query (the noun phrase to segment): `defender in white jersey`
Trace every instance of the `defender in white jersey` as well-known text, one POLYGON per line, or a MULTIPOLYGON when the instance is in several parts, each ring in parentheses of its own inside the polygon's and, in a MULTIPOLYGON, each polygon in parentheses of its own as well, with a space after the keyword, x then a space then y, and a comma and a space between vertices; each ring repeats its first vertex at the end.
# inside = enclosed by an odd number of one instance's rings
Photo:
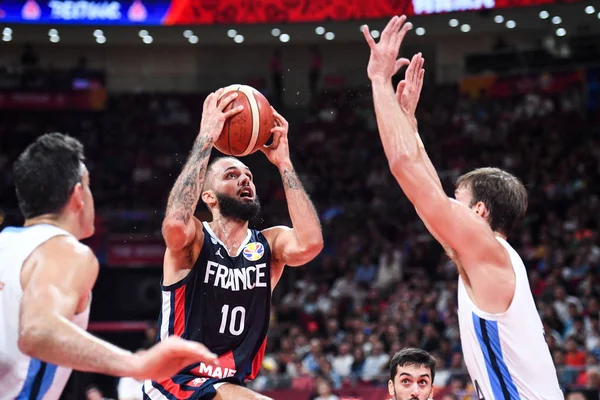
POLYGON ((403 17, 393 17, 382 33, 380 41, 376 44, 365 26, 363 31, 371 52, 367 71, 372 83, 374 102, 380 136, 392 173, 431 233, 442 245, 458 267, 460 277, 459 292, 459 319, 462 345, 467 368, 478 389, 480 399, 492 400, 536 399, 555 400, 564 398, 559 386, 556 372, 543 333, 542 324, 530 291, 525 269, 519 255, 505 242, 508 234, 527 209, 527 193, 522 183, 515 176, 496 168, 485 168, 474 170, 458 179, 456 190, 456 200, 446 196, 438 176, 425 151, 417 131, 415 112, 423 82, 423 59, 420 53, 409 59, 397 59, 400 45, 410 26, 403 17), (395 92, 390 80, 400 67, 409 64, 403 79, 395 92))
POLYGON ((167 378, 188 365, 198 362, 214 362, 217 358, 201 344, 174 337, 162 342, 145 352, 133 354, 94 337, 86 332, 91 298, 91 291, 98 274, 98 262, 92 251, 78 240, 91 236, 94 231, 94 204, 89 185, 89 175, 83 161, 83 146, 75 139, 59 134, 42 135, 22 153, 14 164, 14 176, 19 206, 25 218, 24 227, 8 227, 0 232, 0 400, 27 399, 55 400, 59 398, 73 368, 80 370, 120 376, 132 376, 139 380, 167 378))

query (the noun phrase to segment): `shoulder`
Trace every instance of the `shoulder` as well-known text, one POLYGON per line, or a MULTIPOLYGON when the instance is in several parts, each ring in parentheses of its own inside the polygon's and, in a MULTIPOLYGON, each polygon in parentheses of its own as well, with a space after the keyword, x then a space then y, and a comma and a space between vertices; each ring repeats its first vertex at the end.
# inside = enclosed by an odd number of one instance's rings
POLYGON ((74 261, 94 261, 97 265, 97 259, 93 251, 86 245, 80 242, 74 237, 67 235, 59 235, 51 238, 40 246, 35 252, 46 259, 57 259, 67 263, 74 261))
POLYGON ((275 226, 265 229, 259 232, 269 241, 270 245, 281 233, 292 230, 292 228, 282 225, 278 225, 280 226, 275 226))
MULTIPOLYGON (((94 282, 99 270, 99 265, 98 260, 93 251, 87 246, 81 243, 72 236, 64 235, 60 235, 51 238, 38 247, 24 263, 21 275, 22 288, 25 288, 33 277, 37 276, 36 282, 40 285, 60 284, 68 284, 68 282, 94 282)), ((87 287, 87 283, 82 284, 87 287)))

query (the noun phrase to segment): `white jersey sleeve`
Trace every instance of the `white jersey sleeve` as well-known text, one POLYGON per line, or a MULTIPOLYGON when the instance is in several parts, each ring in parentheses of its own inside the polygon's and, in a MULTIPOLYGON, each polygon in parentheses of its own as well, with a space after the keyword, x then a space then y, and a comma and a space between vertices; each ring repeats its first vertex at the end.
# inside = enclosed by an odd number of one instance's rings
POLYGON ((543 327, 530 287, 525 267, 519 255, 505 240, 497 238, 507 250, 516 276, 516 286, 513 300, 507 311, 501 314, 489 314, 478 309, 470 298, 463 281, 459 277, 458 292, 458 314, 462 349, 466 366, 481 400, 514 400, 518 399, 537 400, 552 400, 565 399, 560 388, 555 367, 545 339, 543 327))
MULTIPOLYGON (((19 312, 23 291, 21 285, 21 271, 23 264, 35 249, 48 240, 56 236, 71 234, 59 228, 51 225, 36 225, 28 227, 8 227, 0 232, 0 400, 27 399, 58 400, 70 376, 71 370, 34 359, 20 352, 18 348, 19 322, 19 312)), ((87 328, 89 313, 89 303, 88 308, 82 313, 75 316, 72 321, 83 329, 87 328)))

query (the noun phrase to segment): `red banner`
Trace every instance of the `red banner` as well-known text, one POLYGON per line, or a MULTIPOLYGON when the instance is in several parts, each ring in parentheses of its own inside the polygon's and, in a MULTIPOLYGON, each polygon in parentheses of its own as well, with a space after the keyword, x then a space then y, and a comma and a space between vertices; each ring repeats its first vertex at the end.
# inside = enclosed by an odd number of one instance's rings
MULTIPOLYGON (((163 21, 163 25, 188 24, 244 24, 289 22, 294 23, 328 21, 361 20, 387 18, 400 14, 412 15, 431 14, 448 12, 517 7, 559 3, 555 0, 469 0, 461 1, 439 0, 380 0, 376 1, 364 0, 262 0, 258 2, 245 0, 172 0, 171 5, 163 21)), ((562 0, 561 3, 578 2, 582 0, 562 0)))
POLYGON ((517 94, 525 94, 537 91, 547 93, 558 93, 563 92, 571 87, 583 84, 585 79, 583 71, 565 71, 567 72, 545 73, 537 75, 519 75, 498 77, 493 75, 487 75, 467 77, 462 80, 460 89, 462 93, 466 93, 475 96, 482 92, 486 93, 489 97, 505 97, 517 94))
POLYGON ((72 109, 81 110, 103 110, 105 106, 107 95, 105 89, 97 89, 88 91, 58 92, 38 92, 16 91, 8 91, 0 92, 0 109, 27 109, 50 110, 68 110, 72 109))
POLYGON ((524 94, 539 91, 547 93, 556 93, 563 92, 573 86, 583 84, 585 78, 583 73, 579 71, 567 71, 569 72, 549 73, 545 73, 538 75, 532 75, 503 77, 496 79, 488 90, 488 94, 493 97, 503 97, 518 94, 524 94))
POLYGON ((165 250, 165 245, 163 240, 159 238, 147 238, 143 236, 139 237, 127 235, 128 236, 113 236, 109 237, 107 251, 107 260, 109 266, 130 267, 147 267, 162 266, 165 250))

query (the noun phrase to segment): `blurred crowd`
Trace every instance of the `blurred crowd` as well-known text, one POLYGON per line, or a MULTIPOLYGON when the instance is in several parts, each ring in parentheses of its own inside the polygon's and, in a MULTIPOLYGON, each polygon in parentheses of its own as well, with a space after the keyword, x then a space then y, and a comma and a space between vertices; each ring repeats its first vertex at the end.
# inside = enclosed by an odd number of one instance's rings
MULTIPOLYGON (((319 213, 323 224, 326 246, 319 258, 302 268, 288 269, 274 295, 267 351, 262 372, 250 386, 260 391, 285 387, 313 391, 316 399, 336 399, 335 393, 346 386, 386 384, 390 357, 404 346, 421 347, 437 357, 436 387, 443 387, 446 400, 468 398, 474 394, 461 355, 456 308, 456 268, 429 234, 392 177, 379 140, 369 88, 321 92, 305 112, 279 110, 290 119, 292 160, 319 213)), ((580 85, 554 95, 537 92, 492 99, 485 96, 471 97, 460 93, 456 85, 438 86, 425 86, 417 113, 420 135, 449 195, 453 194, 455 178, 476 166, 498 166, 521 178, 529 191, 529 207, 525 220, 508 238, 528 267, 530 283, 544 323, 545 334, 564 388, 600 389, 600 248, 598 220, 600 216, 600 112, 588 109, 588 94, 580 85)), ((33 119, 28 112, 0 112, 0 203, 6 210, 15 204, 9 164, 23 147, 42 132, 58 130, 77 136, 85 143, 101 234, 122 231, 158 234, 167 194, 185 160, 199 126, 202 97, 195 96, 120 95, 111 97, 106 111, 93 113, 37 113, 33 119), (144 214, 132 227, 133 210, 144 214)), ((277 172, 260 154, 249 157, 263 209, 255 228, 289 222, 283 189, 277 172)))

